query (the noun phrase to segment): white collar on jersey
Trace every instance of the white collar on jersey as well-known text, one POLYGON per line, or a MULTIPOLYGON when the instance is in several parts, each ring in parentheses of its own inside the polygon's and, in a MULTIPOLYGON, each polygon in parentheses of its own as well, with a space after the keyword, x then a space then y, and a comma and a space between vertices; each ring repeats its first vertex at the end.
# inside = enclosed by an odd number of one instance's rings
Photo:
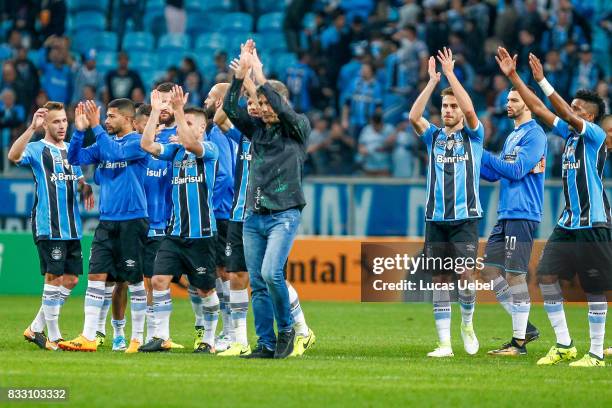
POLYGON ((66 150, 66 145, 63 141, 63 147, 58 146, 53 144, 49 142, 44 139, 41 139, 41 142, 49 146, 62 150, 66 150))

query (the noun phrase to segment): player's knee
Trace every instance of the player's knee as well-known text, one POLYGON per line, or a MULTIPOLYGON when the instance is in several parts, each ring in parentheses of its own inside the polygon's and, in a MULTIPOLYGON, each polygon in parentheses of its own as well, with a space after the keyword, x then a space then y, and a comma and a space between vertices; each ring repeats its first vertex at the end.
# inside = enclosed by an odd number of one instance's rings
POLYGON ((499 276, 500 276, 500 271, 499 269, 494 267, 486 266, 480 271, 480 275, 482 279, 486 281, 490 281, 493 280, 499 276))
POLYGON ((507 273, 506 278, 507 281, 510 286, 514 286, 522 284, 526 284, 526 276, 525 274, 521 274, 507 273))
POLYGON ((165 280, 163 276, 161 275, 155 275, 151 280, 151 285, 153 290, 161 291, 162 290, 166 290, 168 285, 167 285, 165 280))
POLYGON ((66 274, 62 277, 62 285, 66 288, 72 290, 77 285, 79 280, 78 276, 74 275, 66 274))
POLYGON ((541 284, 553 284, 558 282, 558 277, 555 275, 538 275, 538 283, 541 284))

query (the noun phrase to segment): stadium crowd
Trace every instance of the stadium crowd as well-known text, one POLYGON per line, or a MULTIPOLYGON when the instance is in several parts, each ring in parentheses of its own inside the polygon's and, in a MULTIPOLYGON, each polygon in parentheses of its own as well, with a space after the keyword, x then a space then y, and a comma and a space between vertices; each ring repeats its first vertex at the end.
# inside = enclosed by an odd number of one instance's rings
MULTIPOLYGON (((286 81, 295 110, 307 113, 312 124, 306 173, 312 175, 354 175, 418 177, 425 175, 426 149, 408 123, 407 112, 427 80, 427 58, 448 43, 456 58, 455 73, 471 96, 485 129, 485 148, 498 153, 513 126, 504 113, 509 84, 497 68, 494 57, 499 44, 518 54, 521 77, 534 86, 527 63, 530 51, 543 60, 546 76, 565 99, 581 88, 595 89, 610 108, 612 4, 600 1, 540 0, 517 1, 445 0, 303 0, 274 1, 240 0, 206 1, 172 0, 46 0, 39 1, 4 1, 0 26, 2 75, 0 79, 0 145, 4 152, 25 128, 33 113, 51 99, 69 105, 68 114, 79 100, 96 100, 103 106, 112 99, 127 97, 142 103, 154 85, 166 81, 180 83, 190 95, 189 104, 201 106, 207 92, 216 83, 230 80, 229 60, 237 56, 239 41, 248 32, 269 52, 261 57, 268 75, 286 81)), ((563 145, 549 136, 548 161, 559 162, 563 145)), ((428 110, 431 122, 439 124, 440 97, 434 97, 428 110)), ((547 177, 560 177, 559 166, 548 166, 547 177)), ((2 159, 1 168, 4 174, 17 171, 2 159)), ((612 175, 609 162, 605 174, 612 175)), ((85 142, 93 142, 93 134, 85 142)))

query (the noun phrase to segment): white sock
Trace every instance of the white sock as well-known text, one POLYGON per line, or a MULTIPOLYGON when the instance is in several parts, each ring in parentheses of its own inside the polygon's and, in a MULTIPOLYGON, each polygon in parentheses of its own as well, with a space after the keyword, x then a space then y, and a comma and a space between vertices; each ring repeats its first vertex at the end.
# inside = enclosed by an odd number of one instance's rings
POLYGON ((202 297, 202 306, 204 317, 204 342, 214 347, 215 338, 215 334, 217 325, 220 306, 220 302, 217 293, 213 292, 210 296, 202 297))
POLYGON ((89 340, 94 340, 95 338, 96 331, 99 327, 99 320, 105 297, 105 282, 99 281, 93 281, 89 280, 87 290, 86 290, 84 307, 85 311, 85 319, 83 332, 83 336, 89 340))
POLYGON ((472 325, 473 317, 475 306, 476 295, 476 291, 472 289, 466 289, 458 291, 458 296, 463 324, 470 326, 472 325))
POLYGON ((451 312, 450 295, 448 290, 433 290, 433 308, 435 323, 438 334, 440 346, 451 347, 451 336, 450 332, 451 320, 451 312))
POLYGON ((172 310, 172 300, 170 292, 170 289, 160 291, 153 289, 153 304, 155 319, 157 323, 157 329, 154 337, 160 338, 164 340, 169 340, 169 327, 170 317, 172 310))
POLYGON ((47 284, 44 285, 42 300, 42 306, 44 313, 47 329, 47 337, 52 341, 56 341, 61 338, 58 319, 59 319, 60 303, 60 287, 47 284))
POLYGON ((98 331, 105 335, 106 333, 106 324, 108 313, 112 303, 112 297, 115 285, 110 286, 105 286, 104 291, 104 297, 102 306, 100 312, 98 323, 97 331, 98 331))
POLYGON ((247 288, 242 290, 230 290, 230 305, 232 321, 234 325, 234 330, 235 342, 245 346, 248 344, 247 331, 247 317, 249 302, 249 297, 247 288))
POLYGON ((144 329, 147 306, 147 297, 144 282, 139 282, 139 283, 128 285, 130 296, 132 331, 131 339, 139 341, 142 345, 144 334, 144 329))
POLYGON ((60 286, 60 307, 62 307, 67 299, 70 295, 71 293, 71 289, 69 289, 63 286, 60 286))
POLYGON ((520 284, 512 286, 510 288, 512 296, 512 313, 513 333, 513 337, 524 341, 530 309, 530 297, 526 283, 520 283, 520 284))
POLYGON ((503 276, 500 275, 494 279, 493 282, 495 294, 497 299, 507 313, 511 315, 512 313, 512 297, 510 292, 510 288, 507 281, 503 276))
POLYGON ((547 313, 550 322, 556 336, 556 343, 562 346, 568 346, 572 343, 564 311, 562 293, 558 282, 553 284, 539 284, 544 302, 544 307, 547 313))
POLYGON ((195 317, 195 324, 194 322, 195 327, 204 327, 204 318, 202 310, 202 301, 200 297, 196 288, 190 285, 189 284, 188 291, 189 296, 191 303, 192 309, 194 313, 195 317))
POLYGON ((153 305, 149 305, 147 306, 146 317, 146 324, 147 330, 146 335, 146 339, 145 343, 147 343, 152 340, 153 336, 154 337, 157 325, 153 308, 153 305))
POLYGON ((43 306, 41 301, 41 305, 38 312, 36 316, 30 325, 30 329, 35 332, 39 332, 37 333, 43 332, 46 324, 43 306))
POLYGON ((601 295, 602 296, 589 296, 588 308, 589 307, 588 315, 590 335, 590 340, 591 340, 589 353, 596 356, 601 359, 603 359, 603 347, 607 310, 607 304, 605 296, 601 295))
POLYGON ((230 300, 230 281, 229 280, 221 282, 223 286, 223 290, 222 301, 225 307, 220 311, 222 311, 223 324, 223 332, 233 343, 234 339, 234 325, 232 321, 231 315, 230 300))
POLYGON ((289 295, 289 299, 291 310, 292 315, 294 320, 294 329, 297 335, 307 336, 309 332, 309 329, 306 323, 305 317, 300 304, 298 294, 294 287, 291 285, 287 285, 289 295))
POLYGON ((126 319, 117 320, 113 319, 111 319, 111 324, 113 328, 113 338, 121 337, 125 337, 125 333, 124 330, 126 323, 126 319))

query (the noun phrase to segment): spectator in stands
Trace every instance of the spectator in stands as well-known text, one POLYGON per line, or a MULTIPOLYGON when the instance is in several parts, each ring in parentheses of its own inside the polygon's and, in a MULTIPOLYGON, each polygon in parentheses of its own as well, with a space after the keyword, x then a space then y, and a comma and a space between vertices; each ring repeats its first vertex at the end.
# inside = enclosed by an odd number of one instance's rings
POLYGON ((132 92, 130 100, 131 99, 135 104, 138 103, 145 103, 145 96, 144 92, 142 88, 134 88, 132 92))
POLYGON ((195 73, 199 76, 196 63, 194 59, 190 57, 184 57, 181 62, 178 72, 178 81, 181 86, 185 86, 187 76, 191 73, 195 73))
POLYGON ((187 103, 196 106, 200 106, 206 97, 206 95, 203 91, 201 81, 201 77, 198 72, 190 72, 186 78, 183 86, 186 92, 190 93, 189 94, 187 103))
POLYGON ((304 113, 310 111, 312 107, 312 95, 313 90, 319 87, 319 82, 316 73, 311 67, 310 55, 306 52, 300 52, 298 55, 299 60, 294 64, 288 67, 285 74, 285 81, 290 94, 290 100, 295 110, 300 113, 304 113))
POLYGON ((29 116, 32 109, 33 100, 40 88, 40 81, 37 68, 31 60, 27 56, 27 49, 23 47, 17 48, 17 54, 15 60, 15 66, 18 75, 23 81, 25 89, 23 100, 19 101, 23 105, 26 110, 26 116, 29 116))
POLYGON ((584 35, 581 28, 572 22, 571 18, 571 14, 566 11, 560 10, 548 21, 549 30, 545 32, 542 39, 543 43, 542 48, 546 50, 563 48, 567 42, 571 41, 576 44, 582 44, 586 42, 584 35))
POLYGON ((144 92, 144 86, 140 76, 137 72, 128 68, 129 64, 129 58, 127 53, 121 52, 119 55, 118 68, 107 73, 105 81, 109 100, 113 100, 119 98, 130 98, 134 88, 141 88, 144 92))
POLYGON ((350 60, 350 33, 346 26, 346 17, 343 11, 340 9, 335 12, 333 19, 333 23, 326 29, 322 32, 320 41, 323 54, 326 58, 326 62, 329 79, 331 83, 336 83, 340 67, 350 60))
POLYGON ((216 67, 216 71, 214 75, 215 76, 220 73, 227 73, 229 72, 229 68, 228 56, 227 52, 222 50, 219 50, 215 52, 214 59, 214 63, 216 67))
POLYGON ((466 22, 465 13, 463 7, 463 0, 451 0, 450 8, 447 12, 447 20, 450 32, 459 32, 463 30, 465 26, 465 20, 466 22))
POLYGON ((132 31, 143 31, 143 18, 145 10, 145 4, 146 0, 119 0, 118 15, 117 23, 118 21, 117 34, 119 39, 123 39, 128 21, 132 20, 132 31))
POLYGON ((518 36, 517 36, 519 24, 519 14, 514 4, 513 0, 503 0, 504 7, 503 11, 497 16, 495 23, 495 35, 504 45, 508 49, 513 53, 517 52, 518 46, 518 36))
POLYGON ((395 141, 393 137, 394 129, 392 125, 383 123, 383 115, 379 112, 373 114, 369 123, 362 131, 359 137, 359 155, 362 168, 365 174, 371 176, 389 176, 391 171, 391 152, 395 141))
POLYGON ((324 175, 327 173, 326 166, 326 161, 324 149, 329 136, 328 120, 319 113, 311 118, 313 125, 311 133, 308 138, 307 143, 307 159, 305 165, 305 174, 311 174, 324 175))
POLYGON ((442 49, 448 42, 449 28, 444 18, 445 14, 443 10, 439 8, 426 8, 425 39, 428 49, 429 55, 437 55, 437 51, 442 49))
POLYGON ((610 85, 604 80, 600 80, 595 88, 595 89, 597 93, 603 100, 606 108, 605 110, 609 115, 611 112, 612 106, 612 102, 610 96, 610 85))
POLYGON ((518 55, 517 68, 518 74, 527 79, 531 77, 531 71, 529 65, 529 54, 532 53, 541 59, 542 54, 540 49, 536 42, 535 36, 530 32, 524 29, 519 32, 519 41, 520 45, 518 55))
POLYGON ((45 39, 52 35, 59 36, 63 36, 65 29, 65 22, 67 14, 67 6, 65 0, 42 0, 40 18, 41 28, 42 26, 41 33, 45 39))
POLYGON ((492 123, 496 130, 496 134, 494 136, 493 144, 497 145, 499 141, 504 141, 513 128, 513 123, 507 119, 507 111, 506 107, 509 90, 509 83, 504 75, 499 74, 494 77, 493 84, 493 105, 488 110, 491 115, 492 123))
MULTIPOLYGON (((312 1, 304 0, 292 0, 286 7, 283 23, 283 29, 285 36, 288 50, 292 52, 296 53, 302 49, 300 42, 300 33, 302 29, 302 22, 306 13, 311 10, 313 3, 312 1)), ((307 44, 303 44, 304 47, 307 44)))
POLYGON ((418 137, 412 128, 406 114, 404 114, 403 120, 398 124, 392 137, 394 141, 392 156, 392 176, 408 178, 416 176, 418 173, 414 170, 418 163, 418 148, 420 144, 418 137))
POLYGON ((2 67, 2 77, 0 81, 0 91, 7 89, 12 90, 16 96, 16 102, 24 106, 27 99, 27 92, 26 85, 22 78, 20 77, 16 68, 12 61, 6 61, 2 67))
POLYGON ((525 12, 521 14, 520 23, 521 30, 526 30, 534 36, 534 40, 536 44, 541 44, 542 34, 547 30, 546 24, 539 11, 537 7, 537 0, 527 0, 525 4, 525 12))
MULTIPOLYGON (((568 92, 569 86, 570 70, 562 64, 559 52, 553 49, 547 52, 545 58, 545 62, 543 66, 544 72, 547 79, 557 92, 566 100, 569 96, 568 92)), ((551 108, 550 101, 546 97, 544 103, 551 108)))
POLYGON ((186 24, 186 13, 184 7, 184 0, 166 0, 165 13, 166 24, 168 33, 174 33, 181 34, 185 32, 186 24))
POLYGON ((364 23, 364 19, 360 15, 356 15, 352 21, 350 25, 349 33, 349 37, 348 41, 350 46, 354 46, 358 44, 368 43, 367 42, 369 38, 369 31, 364 23))
POLYGON ((604 72, 593 60, 592 50, 588 44, 583 44, 580 48, 578 66, 573 66, 572 73, 572 81, 570 87, 570 95, 574 95, 578 89, 595 89, 598 81, 604 78, 604 72))
POLYGON ((326 166, 326 175, 349 175, 353 174, 354 165, 355 147, 356 143, 354 138, 347 134, 339 121, 335 120, 332 123, 328 137, 323 146, 322 151, 325 155, 327 159, 326 166))
POLYGON ((48 96, 44 89, 40 89, 34 100, 34 110, 35 110, 44 106, 49 100, 48 96))
POLYGON ((83 101, 83 88, 87 85, 93 88, 95 96, 97 94, 98 90, 102 88, 104 84, 104 79, 103 74, 96 69, 96 52, 94 49, 90 49, 85 55, 83 64, 78 68, 74 76, 74 90, 72 99, 72 103, 75 104, 80 101, 83 101))
POLYGON ((68 105, 72 97, 73 78, 71 68, 68 63, 68 53, 66 39, 59 37, 51 36, 46 41, 41 50, 41 61, 39 65, 41 73, 41 85, 50 99, 68 105))
POLYGON ((403 2, 404 4, 399 10, 400 19, 398 23, 399 27, 409 25, 416 26, 419 21, 419 19, 421 12, 421 7, 417 4, 416 0, 404 0, 403 2))
POLYGON ((365 49, 361 46, 354 46, 352 49, 352 57, 350 61, 342 66, 340 70, 336 86, 339 93, 339 100, 344 100, 345 94, 352 82, 359 74, 365 54, 365 49))
POLYGON ((370 63, 364 63, 361 69, 360 76, 355 79, 347 92, 343 103, 342 118, 342 126, 357 140, 363 128, 367 125, 375 111, 382 108, 382 88, 374 76, 374 66, 370 63))
MULTIPOLYGON (((12 134, 14 130, 19 128, 25 123, 26 117, 26 113, 24 108, 22 105, 16 104, 16 96, 14 90, 7 88, 0 93, 0 147, 9 145, 13 139, 12 134)), ((4 170, 4 155, 2 155, 2 167, 4 170)))

